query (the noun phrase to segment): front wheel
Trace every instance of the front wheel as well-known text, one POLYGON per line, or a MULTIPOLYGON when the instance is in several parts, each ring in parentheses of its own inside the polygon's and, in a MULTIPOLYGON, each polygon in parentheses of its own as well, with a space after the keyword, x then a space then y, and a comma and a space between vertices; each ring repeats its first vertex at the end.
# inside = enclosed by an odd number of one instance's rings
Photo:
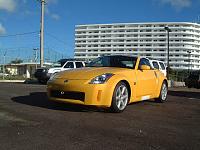
POLYGON ((43 79, 38 79, 38 82, 41 84, 46 84, 47 82, 48 81, 44 79, 42 80, 43 79))
POLYGON ((116 86, 114 90, 112 99, 111 110, 114 112, 123 112, 121 111, 125 110, 126 107, 128 103, 129 99, 129 92, 127 86, 124 82, 119 82, 116 86))
POLYGON ((164 81, 161 87, 160 94, 158 98, 156 98, 156 101, 159 102, 163 103, 164 102, 167 100, 168 87, 166 82, 164 81))

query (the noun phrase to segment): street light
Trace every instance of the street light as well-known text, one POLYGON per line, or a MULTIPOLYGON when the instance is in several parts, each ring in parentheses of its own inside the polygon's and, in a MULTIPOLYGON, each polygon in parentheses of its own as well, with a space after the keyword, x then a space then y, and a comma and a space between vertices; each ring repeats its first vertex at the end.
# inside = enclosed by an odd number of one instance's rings
POLYGON ((169 62, 169 32, 171 32, 171 28, 170 30, 169 27, 168 28, 167 26, 163 28, 167 31, 167 79, 169 79, 169 67, 170 69, 169 62))
POLYGON ((187 52, 188 54, 188 77, 190 74, 190 61, 191 51, 188 50, 187 52))

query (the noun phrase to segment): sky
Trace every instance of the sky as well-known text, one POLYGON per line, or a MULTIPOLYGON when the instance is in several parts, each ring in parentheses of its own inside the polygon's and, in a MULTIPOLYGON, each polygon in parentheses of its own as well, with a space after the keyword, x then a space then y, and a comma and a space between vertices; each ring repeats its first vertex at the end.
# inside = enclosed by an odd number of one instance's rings
MULTIPOLYGON (((93 24, 100 23, 98 24, 111 23, 125 23, 148 22, 177 22, 181 21, 186 22, 197 22, 200 17, 200 0, 46 0, 45 11, 45 49, 52 50, 64 54, 64 56, 73 57, 74 53, 74 37, 75 25, 86 24, 93 24)), ((39 40, 40 20, 40 0, 0 0, 0 55, 9 52, 14 54, 20 56, 27 53, 28 50, 32 52, 34 48, 39 48, 39 40)))

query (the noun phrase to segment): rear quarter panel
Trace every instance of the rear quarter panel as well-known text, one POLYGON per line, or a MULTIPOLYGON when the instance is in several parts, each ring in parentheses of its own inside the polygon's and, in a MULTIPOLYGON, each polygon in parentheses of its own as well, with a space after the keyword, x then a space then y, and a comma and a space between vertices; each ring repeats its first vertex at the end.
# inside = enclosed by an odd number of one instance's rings
POLYGON ((168 86, 168 83, 167 79, 161 71, 157 70, 155 70, 157 75, 158 82, 157 86, 158 85, 156 89, 153 97, 157 98, 158 96, 159 98, 161 87, 164 81, 166 81, 168 86))

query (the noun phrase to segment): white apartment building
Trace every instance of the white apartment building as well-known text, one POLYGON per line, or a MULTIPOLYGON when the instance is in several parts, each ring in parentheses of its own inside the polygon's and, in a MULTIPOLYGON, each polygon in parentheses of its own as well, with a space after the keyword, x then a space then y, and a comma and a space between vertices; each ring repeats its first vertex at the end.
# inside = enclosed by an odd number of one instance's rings
POLYGON ((169 34, 169 48, 170 48, 169 52, 170 54, 169 59, 170 67, 174 69, 187 69, 200 70, 200 24, 195 23, 183 22, 153 22, 149 23, 128 23, 106 24, 77 25, 75 31, 75 47, 74 58, 79 59, 90 60, 97 57, 104 55, 115 54, 123 54, 137 56, 148 57, 164 61, 167 63, 167 32, 165 29, 166 25, 171 31, 169 34))

